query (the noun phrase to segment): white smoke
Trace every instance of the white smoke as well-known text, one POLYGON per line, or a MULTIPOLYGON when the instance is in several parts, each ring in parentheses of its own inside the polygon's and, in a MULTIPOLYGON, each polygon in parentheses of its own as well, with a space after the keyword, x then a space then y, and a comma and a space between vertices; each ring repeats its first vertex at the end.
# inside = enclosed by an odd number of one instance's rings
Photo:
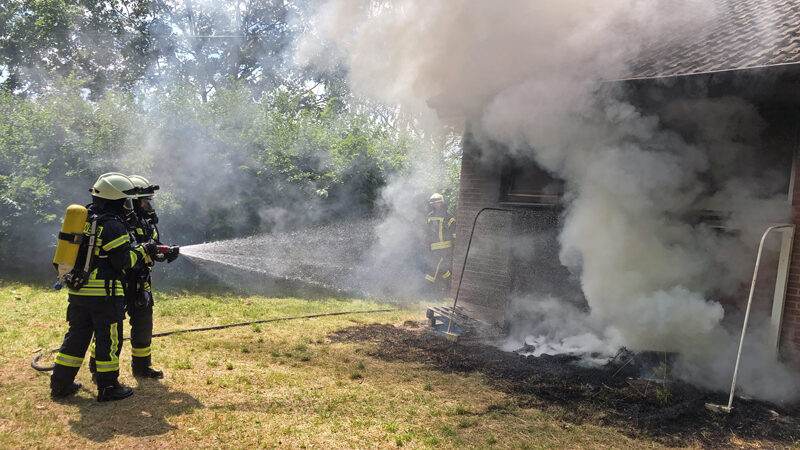
POLYGON ((559 298, 549 297, 542 298, 529 297, 516 299, 511 306, 513 316, 523 316, 530 322, 528 326, 524 327, 522 335, 513 335, 500 347, 510 352, 522 348, 522 353, 528 353, 537 356, 544 354, 584 354, 613 355, 622 344, 621 337, 583 310, 559 298))
MULTIPOLYGON (((331 0, 318 10, 314 37, 299 43, 297 61, 323 68, 345 63, 354 92, 419 111, 420 116, 458 125, 470 124, 479 141, 503 143, 512 152, 531 154, 539 164, 566 181, 568 205, 560 238, 562 263, 578 276, 591 313, 559 308, 557 300, 532 295, 516 301, 543 319, 529 326, 533 336, 544 336, 561 343, 562 350, 585 344, 594 352, 602 347, 599 341, 643 349, 679 351, 683 355, 678 372, 689 381, 719 389, 729 381, 737 339, 722 328, 723 309, 713 296, 731 294, 750 274, 762 210, 743 210, 730 219, 743 233, 738 237, 720 235, 707 226, 689 224, 681 215, 703 208, 707 201, 763 199, 783 177, 755 173, 732 176, 752 154, 765 124, 751 104, 736 98, 664 101, 660 112, 645 112, 627 102, 618 84, 603 82, 627 77, 629 64, 644 50, 666 38, 684 35, 700 36, 716 15, 715 2, 695 0, 671 1, 612 0, 597 2, 575 0, 483 2, 460 0, 410 0, 390 2, 331 0), (708 199, 708 175, 718 186, 714 198, 708 199), (693 128, 692 139, 668 130, 693 128)), ((739 380, 750 394, 774 400, 796 397, 798 383, 767 353, 753 350, 739 380)), ((499 158, 484 145, 484 158, 499 158)), ((777 205, 778 213, 788 213, 786 205, 777 205)), ((392 186, 385 193, 392 204, 392 186)), ((402 211, 402 195, 395 204, 402 211)))

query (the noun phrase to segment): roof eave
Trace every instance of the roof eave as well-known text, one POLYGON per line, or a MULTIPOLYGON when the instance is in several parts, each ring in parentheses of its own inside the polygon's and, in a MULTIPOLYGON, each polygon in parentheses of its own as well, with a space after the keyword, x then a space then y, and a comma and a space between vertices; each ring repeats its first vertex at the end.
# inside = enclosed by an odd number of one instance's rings
POLYGON ((777 64, 759 65, 741 67, 698 72, 694 72, 667 74, 656 75, 652 76, 632 77, 609 80, 605 80, 604 83, 640 81, 678 78, 726 73, 730 73, 740 71, 754 70, 781 67, 785 67, 800 66, 800 61, 796 62, 790 62, 777 64))

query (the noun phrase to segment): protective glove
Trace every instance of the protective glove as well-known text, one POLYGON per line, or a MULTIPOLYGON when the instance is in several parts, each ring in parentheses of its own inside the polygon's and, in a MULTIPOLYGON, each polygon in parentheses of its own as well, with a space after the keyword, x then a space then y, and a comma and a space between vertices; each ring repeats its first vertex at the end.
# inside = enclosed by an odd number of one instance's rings
POLYGON ((151 239, 139 245, 136 250, 141 254, 146 263, 150 262, 156 257, 157 253, 157 243, 151 239))

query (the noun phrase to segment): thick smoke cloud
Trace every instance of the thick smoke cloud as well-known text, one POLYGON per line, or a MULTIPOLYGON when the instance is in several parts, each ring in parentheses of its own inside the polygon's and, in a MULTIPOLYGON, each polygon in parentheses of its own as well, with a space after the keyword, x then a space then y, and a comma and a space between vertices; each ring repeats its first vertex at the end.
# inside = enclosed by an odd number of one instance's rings
MULTIPOLYGON (((786 176, 745 170, 766 124, 755 109, 742 99, 731 97, 711 99, 702 96, 664 101, 656 111, 642 109, 628 101, 621 84, 606 81, 626 78, 630 61, 668 36, 702 36, 705 25, 716 18, 715 1, 529 1, 489 2, 408 0, 388 3, 332 0, 318 11, 314 38, 299 43, 297 60, 323 68, 344 62, 354 91, 416 110, 426 119, 458 126, 469 124, 479 142, 501 142, 513 154, 529 156, 566 182, 564 226, 559 236, 561 262, 579 277, 590 315, 534 293, 514 300, 516 307, 542 319, 538 323, 514 324, 549 342, 558 342, 564 352, 584 341, 587 352, 601 349, 600 341, 634 348, 682 352, 676 373, 697 384, 722 389, 729 380, 738 338, 722 326, 725 312, 715 297, 733 294, 750 273, 764 209, 740 208, 727 222, 743 232, 736 237, 720 234, 709 227, 684 220, 687 212, 704 209, 709 202, 746 201, 771 197, 786 176)), ((740 380, 748 394, 781 401, 797 395, 798 390, 788 371, 758 347, 763 338, 755 331, 740 380)), ((391 185, 386 192, 387 202, 402 211, 405 202, 393 198, 391 185)), ((788 215, 786 204, 771 207, 770 216, 788 215)), ((507 155, 494 154, 483 145, 486 164, 507 155)))

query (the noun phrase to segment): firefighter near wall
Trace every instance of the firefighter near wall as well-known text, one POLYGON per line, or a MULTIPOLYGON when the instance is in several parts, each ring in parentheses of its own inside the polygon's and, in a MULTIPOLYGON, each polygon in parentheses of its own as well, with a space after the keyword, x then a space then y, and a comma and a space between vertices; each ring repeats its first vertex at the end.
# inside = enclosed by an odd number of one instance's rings
POLYGON ((429 199, 429 212, 427 218, 427 225, 424 244, 427 252, 426 259, 427 264, 425 278, 433 287, 438 294, 446 294, 450 285, 453 248, 453 242, 455 238, 455 218, 447 211, 442 194, 434 193, 429 199))

